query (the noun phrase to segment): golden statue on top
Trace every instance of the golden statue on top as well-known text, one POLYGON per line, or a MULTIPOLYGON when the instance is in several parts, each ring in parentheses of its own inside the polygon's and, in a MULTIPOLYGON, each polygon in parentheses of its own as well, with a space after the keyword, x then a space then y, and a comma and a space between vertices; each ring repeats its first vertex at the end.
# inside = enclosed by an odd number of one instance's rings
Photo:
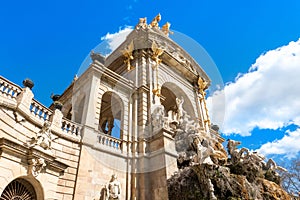
POLYGON ((139 18, 139 22, 136 26, 135 28, 138 30, 142 28, 143 29, 147 28, 147 18, 145 17, 143 18, 139 18))
MULTIPOLYGON (((153 28, 160 29, 158 22, 162 21, 161 20, 161 17, 160 12, 157 16, 156 15, 148 26, 147 23, 147 19, 146 17, 142 18, 139 18, 139 21, 135 27, 136 30, 142 29, 153 28)), ((171 24, 169 22, 165 22, 167 23, 163 25, 161 29, 164 34, 168 36, 170 35, 168 34, 173 34, 173 33, 170 29, 171 24)))
POLYGON ((159 28, 158 24, 159 26, 158 22, 162 19, 161 18, 160 12, 152 21, 149 25, 149 27, 154 28, 159 28))
POLYGON ((165 35, 169 36, 169 34, 173 34, 172 30, 171 32, 170 29, 171 24, 169 22, 165 22, 167 23, 163 25, 161 29, 165 35))

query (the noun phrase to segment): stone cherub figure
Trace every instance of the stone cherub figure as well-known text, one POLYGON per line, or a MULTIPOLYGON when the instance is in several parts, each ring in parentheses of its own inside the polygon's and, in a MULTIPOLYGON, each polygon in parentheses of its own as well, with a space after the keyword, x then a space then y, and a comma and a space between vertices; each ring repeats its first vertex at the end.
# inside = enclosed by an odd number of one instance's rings
POLYGON ((180 123, 181 122, 183 117, 184 117, 184 111, 183 107, 184 99, 183 97, 179 98, 176 98, 177 112, 177 119, 180 123))
POLYGON ((120 200, 121 191, 121 187, 120 183, 117 179, 117 176, 114 174, 113 174, 110 181, 108 188, 109 192, 109 196, 108 200, 120 200))
POLYGON ((51 144, 53 140, 50 128, 50 123, 46 121, 43 126, 41 130, 37 133, 36 137, 32 137, 30 141, 27 144, 27 146, 32 147, 37 146, 37 145, 41 147, 46 150, 50 150, 51 148, 51 144))
POLYGON ((42 170, 43 170, 46 165, 45 160, 42 158, 35 158, 30 161, 32 162, 31 171, 32 175, 36 177, 37 176, 39 175, 42 170))

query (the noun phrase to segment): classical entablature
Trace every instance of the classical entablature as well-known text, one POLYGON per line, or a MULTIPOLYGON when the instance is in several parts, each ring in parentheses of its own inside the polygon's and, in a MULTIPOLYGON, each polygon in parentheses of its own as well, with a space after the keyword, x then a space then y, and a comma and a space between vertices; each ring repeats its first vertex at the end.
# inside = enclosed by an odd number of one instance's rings
MULTIPOLYGON (((158 46, 164 50, 160 58, 164 64, 171 68, 176 69, 179 74, 184 74, 185 78, 192 83, 197 83, 199 76, 203 78, 210 85, 210 79, 201 67, 186 51, 167 36, 159 29, 155 29, 147 27, 140 29, 135 29, 129 34, 124 42, 113 52, 105 59, 105 66, 108 68, 121 74, 127 71, 127 67, 124 63, 124 58, 125 56, 121 53, 129 46, 133 44, 132 51, 133 58, 143 55, 140 53, 152 55, 153 53, 152 48, 153 42, 157 43, 158 46)), ((103 62, 103 58, 102 60, 98 62, 103 62)))

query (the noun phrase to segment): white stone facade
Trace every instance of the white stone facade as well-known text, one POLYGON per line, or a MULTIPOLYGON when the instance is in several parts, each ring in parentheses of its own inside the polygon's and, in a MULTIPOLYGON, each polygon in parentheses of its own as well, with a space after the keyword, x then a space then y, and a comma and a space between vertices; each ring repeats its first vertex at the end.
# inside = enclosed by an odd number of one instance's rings
POLYGON ((176 122, 179 109, 175 99, 183 98, 183 108, 189 117, 197 123, 200 128, 208 132, 210 127, 205 104, 197 82, 200 77, 209 85, 210 80, 202 69, 184 50, 171 40, 159 29, 144 26, 136 29, 129 35, 123 44, 105 59, 94 58, 93 62, 85 72, 65 90, 58 100, 63 104, 61 111, 53 106, 47 108, 34 99, 32 91, 27 87, 22 88, 0 76, 0 195, 10 182, 19 178, 28 181, 34 188, 36 195, 36 199, 72 199, 76 200, 91 199, 104 199, 109 197, 108 185, 113 174, 117 176, 121 187, 119 199, 168 199, 166 180, 177 170, 174 134, 171 122, 176 122), (42 130, 45 121, 50 123, 51 139, 51 148, 44 148, 38 144, 31 146, 25 145, 42 130), (131 58, 121 53, 132 41, 134 47, 131 58), (164 50, 154 59, 153 41, 164 50), (128 72, 128 65, 133 67, 128 72))

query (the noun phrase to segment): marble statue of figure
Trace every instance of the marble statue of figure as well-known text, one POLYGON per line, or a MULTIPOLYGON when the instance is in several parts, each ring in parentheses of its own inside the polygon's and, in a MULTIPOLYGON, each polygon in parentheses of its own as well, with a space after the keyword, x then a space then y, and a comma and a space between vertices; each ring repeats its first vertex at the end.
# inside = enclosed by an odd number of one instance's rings
POLYGON ((106 185, 105 184, 100 193, 100 199, 98 200, 108 200, 108 195, 109 197, 108 193, 109 193, 106 185))
POLYGON ((179 122, 181 118, 182 120, 184 112, 183 107, 184 100, 182 96, 179 100, 179 98, 176 98, 177 112, 177 118, 179 122))
POLYGON ((50 123, 46 121, 43 126, 41 130, 37 133, 36 137, 34 137, 26 144, 30 147, 33 147, 37 145, 41 147, 46 150, 50 150, 51 148, 52 137, 50 127, 50 123))
POLYGON ((108 187, 109 191, 109 200, 120 200, 121 188, 120 182, 117 180, 117 176, 114 174, 113 174, 110 182, 108 187))

